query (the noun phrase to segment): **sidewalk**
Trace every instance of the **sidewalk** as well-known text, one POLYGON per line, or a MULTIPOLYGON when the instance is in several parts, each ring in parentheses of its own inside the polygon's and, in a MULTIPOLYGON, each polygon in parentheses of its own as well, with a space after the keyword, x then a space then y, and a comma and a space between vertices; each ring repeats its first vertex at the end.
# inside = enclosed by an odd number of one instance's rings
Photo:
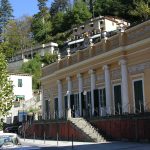
POLYGON ((24 143, 36 145, 38 145, 42 146, 40 145, 44 146, 61 147, 68 146, 72 146, 73 143, 73 146, 82 145, 87 145, 96 144, 98 143, 90 142, 75 142, 74 140, 72 144, 72 141, 58 141, 58 142, 54 140, 44 140, 46 141, 42 140, 38 140, 30 139, 26 139, 20 138, 21 142, 24 143))
POLYGON ((150 143, 143 143, 127 142, 114 141, 108 142, 99 143, 85 142, 73 142, 73 148, 72 146, 72 142, 70 141, 57 141, 59 142, 52 140, 45 140, 45 143, 44 140, 24 139, 26 140, 22 139, 21 138, 21 142, 26 144, 39 146, 42 147, 57 147, 61 148, 65 150, 73 150, 71 149, 78 150, 110 150, 120 150, 124 149, 129 150, 150 150, 150 143))

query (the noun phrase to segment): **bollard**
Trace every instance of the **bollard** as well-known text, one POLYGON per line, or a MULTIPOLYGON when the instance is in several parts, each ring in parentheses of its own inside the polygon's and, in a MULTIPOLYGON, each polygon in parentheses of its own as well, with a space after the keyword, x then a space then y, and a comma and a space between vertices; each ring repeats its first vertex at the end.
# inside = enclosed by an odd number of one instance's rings
POLYGON ((45 143, 45 131, 44 133, 44 145, 45 143))
POLYGON ((72 150, 73 148, 73 133, 72 135, 72 150))
POLYGON ((34 133, 34 137, 33 142, 35 142, 35 131, 34 133))
POLYGON ((25 130, 24 132, 24 142, 25 140, 25 130))
POLYGON ((58 146, 58 131, 57 133, 57 148, 58 146))

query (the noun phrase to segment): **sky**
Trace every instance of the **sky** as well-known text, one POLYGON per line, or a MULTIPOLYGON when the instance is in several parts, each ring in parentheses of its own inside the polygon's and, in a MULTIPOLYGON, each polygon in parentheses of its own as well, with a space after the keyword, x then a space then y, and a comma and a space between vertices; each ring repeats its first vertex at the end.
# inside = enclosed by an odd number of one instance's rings
MULTIPOLYGON (((37 0, 9 0, 10 3, 12 7, 14 12, 13 13, 13 14, 16 19, 22 17, 24 15, 32 16, 33 15, 38 12, 37 0)), ((51 1, 51 0, 49 0, 48 3, 47 7, 48 6, 49 8, 51 1)))

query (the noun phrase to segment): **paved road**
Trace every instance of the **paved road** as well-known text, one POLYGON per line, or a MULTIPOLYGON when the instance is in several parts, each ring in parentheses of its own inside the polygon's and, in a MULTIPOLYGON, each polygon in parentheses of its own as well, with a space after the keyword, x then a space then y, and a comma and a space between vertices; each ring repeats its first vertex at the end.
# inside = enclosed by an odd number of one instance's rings
MULTIPOLYGON (((150 150, 150 143, 145 143, 123 142, 114 141, 112 142, 98 143, 94 143, 78 142, 74 142, 73 150, 150 150)), ((72 150, 72 143, 67 141, 59 141, 57 144, 57 141, 45 141, 45 143, 41 140, 30 140, 26 139, 25 142, 22 138, 21 140, 24 145, 37 146, 35 147, 41 150, 59 150, 57 149, 64 150, 72 150), (58 143, 58 147, 57 145, 58 143)))

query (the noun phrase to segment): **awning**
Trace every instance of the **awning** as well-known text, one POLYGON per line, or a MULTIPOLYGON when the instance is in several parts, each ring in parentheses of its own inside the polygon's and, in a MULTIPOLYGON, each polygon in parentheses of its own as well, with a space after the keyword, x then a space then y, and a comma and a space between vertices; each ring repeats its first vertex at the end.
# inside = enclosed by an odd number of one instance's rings
POLYGON ((23 98, 24 100, 25 96, 23 95, 16 95, 16 98, 23 98))
POLYGON ((84 41, 84 39, 77 39, 79 40, 72 41, 67 44, 69 45, 73 45, 71 44, 79 43, 84 41))

